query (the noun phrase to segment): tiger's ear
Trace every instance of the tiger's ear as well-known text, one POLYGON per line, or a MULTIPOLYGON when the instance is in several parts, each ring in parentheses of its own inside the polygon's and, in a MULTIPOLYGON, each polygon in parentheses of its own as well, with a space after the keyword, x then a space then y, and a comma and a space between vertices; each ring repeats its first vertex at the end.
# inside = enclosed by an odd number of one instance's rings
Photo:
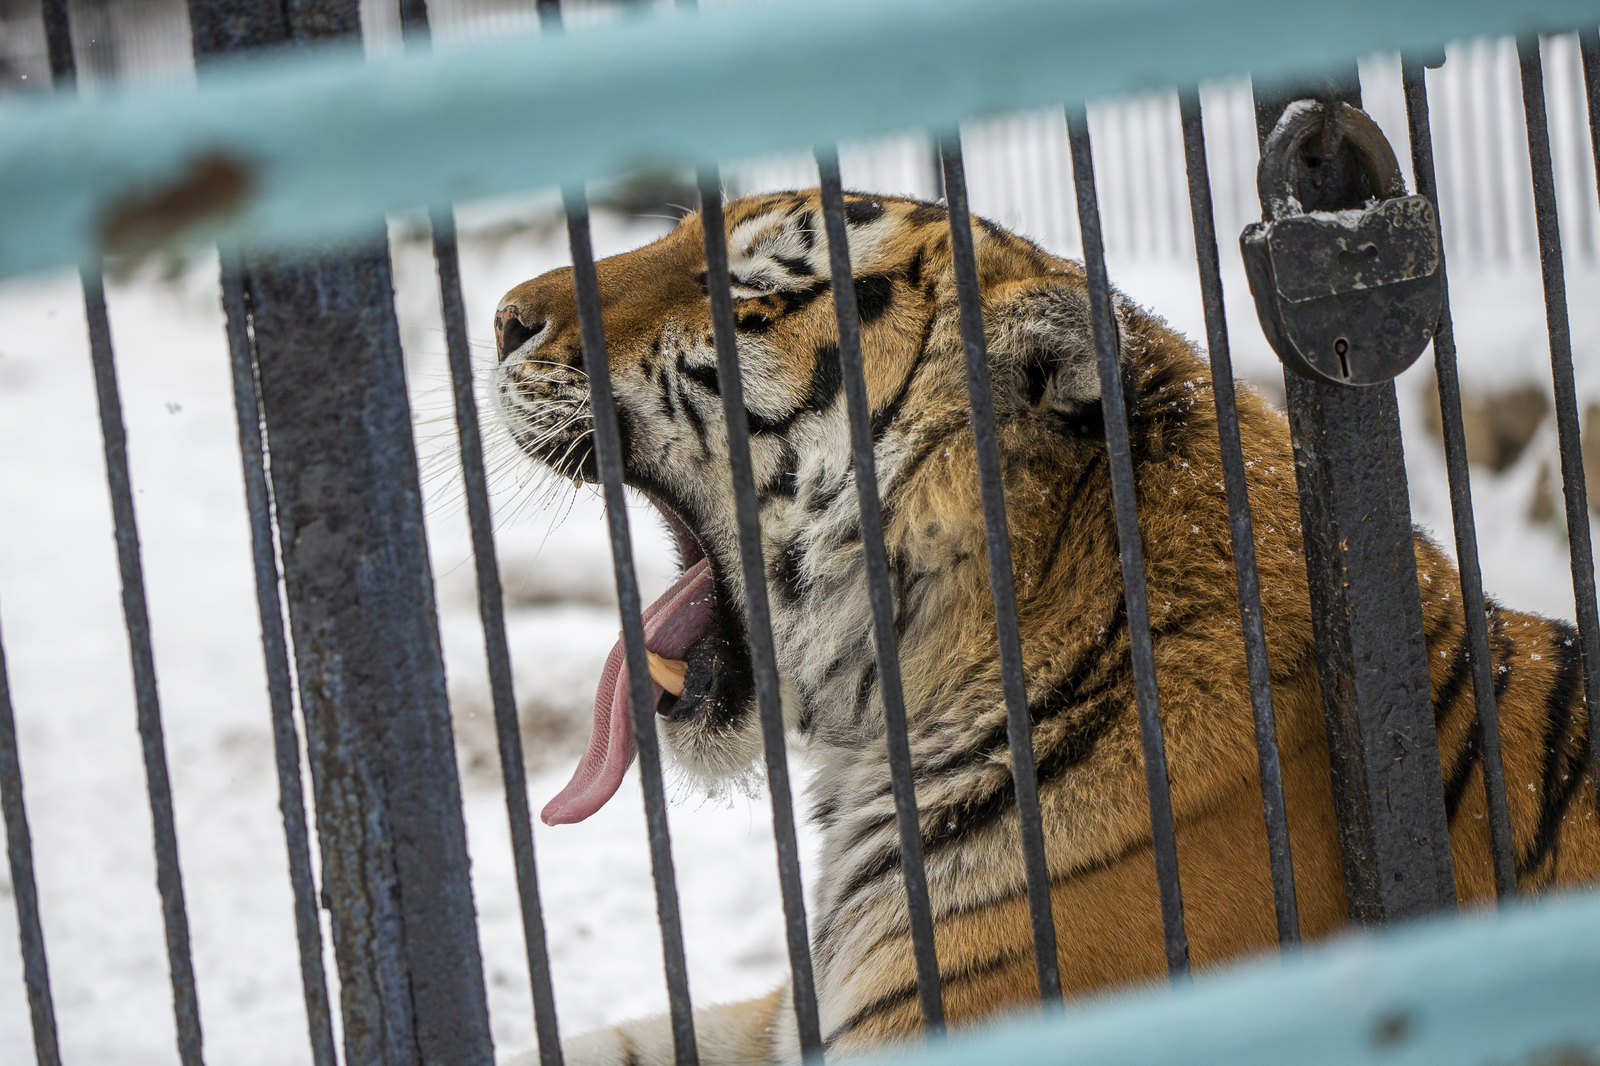
MULTIPOLYGON (((1080 279, 1064 276, 1009 283, 985 297, 985 319, 997 400, 1007 396, 1017 408, 1073 415, 1099 403, 1101 387, 1093 336, 1088 295, 1080 279)), ((1117 346, 1121 354, 1121 331, 1119 327, 1117 346)))

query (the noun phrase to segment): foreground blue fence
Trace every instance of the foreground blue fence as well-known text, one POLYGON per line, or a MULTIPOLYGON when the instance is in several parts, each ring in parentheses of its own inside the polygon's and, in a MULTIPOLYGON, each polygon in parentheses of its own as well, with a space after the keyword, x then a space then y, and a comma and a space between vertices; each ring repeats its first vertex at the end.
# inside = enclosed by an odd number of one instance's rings
POLYGON ((85 261, 109 246, 183 233, 272 243, 317 240, 358 231, 384 212, 623 174, 644 163, 694 164, 916 128, 946 129, 961 119, 1250 72, 1260 84, 1333 68, 1377 49, 1431 53, 1462 37, 1568 30, 1594 21, 1595 5, 1584 0, 1461 0, 1452 4, 1350 0, 1333 13, 1313 5, 1240 0, 881 0, 814 0, 711 9, 695 17, 660 17, 560 38, 529 36, 364 63, 359 48, 335 47, 211 67, 200 94, 181 87, 113 92, 93 101, 20 101, 0 117, 0 276, 85 261))
POLYGON ((1300 1066, 1481 1066, 1528 1063, 1586 1066, 1600 1059, 1600 1012, 1594 1009, 1600 984, 1600 897, 1584 895, 1443 920, 1431 920, 1385 935, 1357 934, 1297 955, 1242 966, 1226 974, 1199 977, 1191 987, 1156 990, 1085 1004, 1059 1019, 1007 1024, 927 1053, 880 1060, 897 1066, 1000 1062, 1021 1066, 1261 1066, 1290 1063, 1300 1066))

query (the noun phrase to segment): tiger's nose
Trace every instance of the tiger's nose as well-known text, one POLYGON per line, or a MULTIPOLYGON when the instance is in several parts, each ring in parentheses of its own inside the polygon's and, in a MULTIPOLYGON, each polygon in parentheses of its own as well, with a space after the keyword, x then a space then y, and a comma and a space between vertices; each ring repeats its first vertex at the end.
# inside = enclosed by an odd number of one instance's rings
POLYGON ((498 360, 502 362, 545 328, 547 323, 544 317, 536 312, 524 311, 515 305, 507 304, 496 312, 494 324, 497 338, 498 360))

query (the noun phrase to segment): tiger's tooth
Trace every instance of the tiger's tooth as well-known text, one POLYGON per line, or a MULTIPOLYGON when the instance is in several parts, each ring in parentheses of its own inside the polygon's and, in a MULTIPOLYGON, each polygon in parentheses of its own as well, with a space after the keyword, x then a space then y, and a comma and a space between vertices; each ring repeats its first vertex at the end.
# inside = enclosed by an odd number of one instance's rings
POLYGON ((646 653, 649 673, 653 680, 665 690, 675 696, 681 696, 684 688, 687 665, 686 661, 667 659, 647 649, 646 653))

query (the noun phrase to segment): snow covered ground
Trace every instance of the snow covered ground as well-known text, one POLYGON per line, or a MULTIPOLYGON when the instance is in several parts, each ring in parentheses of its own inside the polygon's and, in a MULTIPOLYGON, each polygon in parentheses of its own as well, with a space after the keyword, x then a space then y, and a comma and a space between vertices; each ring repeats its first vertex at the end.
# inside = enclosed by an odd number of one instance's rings
MULTIPOLYGON (((0 619, 11 676, 64 1059, 72 1063, 162 1064, 175 1060, 170 1000, 107 498, 78 284, 68 276, 0 283, 0 619)), ((208 1058, 240 1066, 308 1062, 223 334, 213 264, 197 261, 168 276, 148 265, 110 290, 208 1058)), ((532 1047, 531 1009, 461 504, 429 248, 413 238, 395 246, 400 309, 428 490, 431 545, 462 760, 474 880, 496 1043, 501 1056, 532 1047)), ((594 680, 617 629, 601 510, 590 493, 561 488, 548 508, 501 449, 496 503, 518 689, 526 703, 534 810, 562 785, 584 738, 594 680)), ((561 1022, 567 1034, 666 1007, 638 788, 631 784, 594 819, 575 827, 535 829, 561 1022)), ((764 797, 705 798, 680 790, 671 814, 693 993, 700 1003, 757 995, 786 972, 768 805, 764 797)), ((1474 471, 1486 586, 1510 604, 1571 617, 1572 601, 1561 522, 1527 520, 1542 466, 1555 457, 1553 420, 1547 418, 1522 457, 1500 475, 1474 471)), ((1538 277, 1525 271, 1452 278, 1467 387, 1486 392, 1550 380, 1538 277)), ((474 339, 488 356, 489 310, 506 288, 566 260, 559 226, 470 240, 462 258, 474 339)), ((1451 547, 1441 451, 1422 424, 1431 374, 1426 360, 1400 380, 1415 517, 1451 547)), ((1193 337, 1204 336, 1192 263, 1113 263, 1113 280, 1193 337)), ((28 1061, 31 1047, 8 883, 0 879, 0 1063, 28 1061)), ((1600 400, 1600 272, 1574 264, 1569 279, 1581 397, 1600 400)), ((1281 372, 1260 338, 1241 276, 1227 276, 1236 366, 1272 392, 1281 372)), ((672 563, 652 512, 635 512, 635 545, 649 596, 666 586, 672 563)), ((665 224, 595 217, 601 255, 638 245, 665 224)))

